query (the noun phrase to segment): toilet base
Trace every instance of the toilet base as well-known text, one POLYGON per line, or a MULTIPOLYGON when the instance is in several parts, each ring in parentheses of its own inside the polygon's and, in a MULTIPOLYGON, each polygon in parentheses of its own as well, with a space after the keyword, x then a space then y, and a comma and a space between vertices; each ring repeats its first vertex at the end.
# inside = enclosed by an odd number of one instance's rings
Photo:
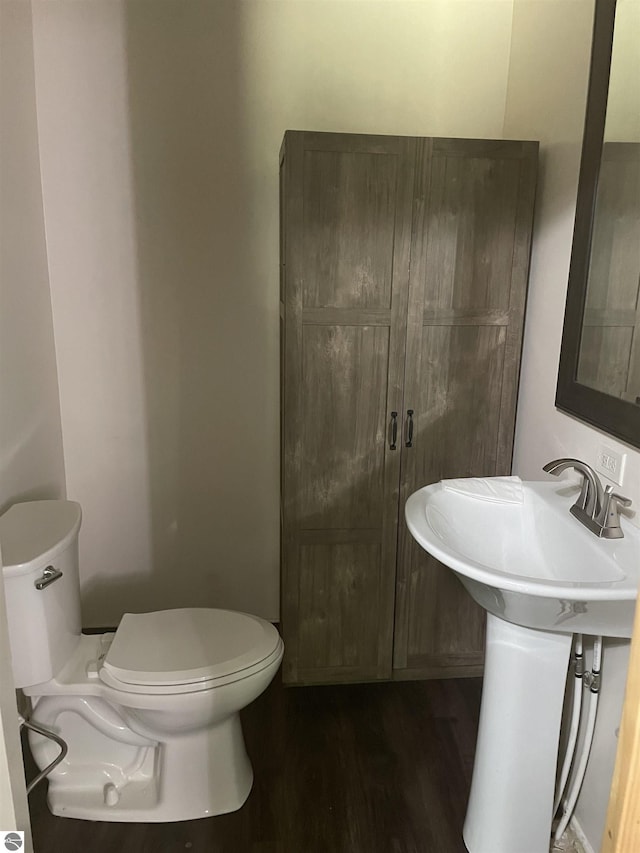
POLYGON ((105 770, 89 779, 84 769, 75 774, 73 766, 67 766, 67 772, 53 773, 49 782, 48 805, 53 815, 89 820, 123 822, 170 822, 208 817, 237 810, 244 804, 251 790, 253 779, 252 767, 246 752, 239 716, 234 714, 208 730, 183 734, 163 741, 156 746, 140 748, 129 768, 114 775, 105 770))

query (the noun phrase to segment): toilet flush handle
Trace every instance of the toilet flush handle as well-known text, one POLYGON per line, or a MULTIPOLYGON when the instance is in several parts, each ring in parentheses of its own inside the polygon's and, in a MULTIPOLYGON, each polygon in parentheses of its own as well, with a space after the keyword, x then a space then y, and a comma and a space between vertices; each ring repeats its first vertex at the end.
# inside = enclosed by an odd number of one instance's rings
POLYGON ((42 590, 55 581, 62 577, 63 573, 50 565, 44 569, 42 577, 34 582, 37 590, 42 590))

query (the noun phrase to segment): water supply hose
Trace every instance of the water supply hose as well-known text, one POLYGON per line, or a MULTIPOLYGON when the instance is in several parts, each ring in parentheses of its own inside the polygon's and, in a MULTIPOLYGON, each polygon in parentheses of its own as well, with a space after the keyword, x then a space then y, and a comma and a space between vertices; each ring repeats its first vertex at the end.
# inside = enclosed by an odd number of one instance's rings
POLYGON ((68 747, 66 743, 60 736, 49 730, 29 720, 22 718, 21 723, 25 728, 49 739, 53 741, 59 746, 61 750, 58 756, 46 767, 27 785, 26 790, 27 795, 31 792, 36 785, 41 781, 63 760, 67 753, 68 747))
POLYGON ((563 809, 563 813, 554 835, 554 841, 558 842, 564 833, 574 810, 575 806, 586 771, 589 756, 594 734, 600 686, 602 651, 602 636, 597 636, 594 641, 592 672, 584 675, 585 684, 590 690, 590 699, 584 740, 580 756, 574 776, 571 782, 569 793, 563 809))
POLYGON ((583 655, 583 634, 576 634, 575 639, 573 664, 574 668, 574 686, 572 710, 570 728, 561 773, 559 779, 553 811, 554 816, 557 811, 564 793, 572 763, 574 759, 578 735, 582 701, 582 681, 584 672, 583 655))

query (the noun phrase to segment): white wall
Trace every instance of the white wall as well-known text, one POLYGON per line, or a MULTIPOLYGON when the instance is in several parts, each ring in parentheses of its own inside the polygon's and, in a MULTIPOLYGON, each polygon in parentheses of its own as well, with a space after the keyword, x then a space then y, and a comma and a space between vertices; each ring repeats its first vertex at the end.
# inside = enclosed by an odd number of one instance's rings
MULTIPOLYGON (((570 258, 589 59, 593 4, 585 0, 515 0, 511 60, 504 134, 540 139, 542 144, 534 239, 515 445, 514 470, 524 478, 540 478, 542 465, 556 457, 575 456, 595 465, 597 450, 601 443, 627 453, 628 461, 622 492, 640 506, 640 453, 554 409, 554 399, 570 258)), ((628 643, 608 643, 605 649, 603 687, 591 760, 575 815, 595 851, 600 847, 616 750, 616 732, 620 718, 628 656, 628 643)))
MULTIPOLYGON (((63 497, 65 489, 60 414, 42 204, 36 116, 31 4, 22 0, 4 0, 0 5, 0 470, 0 513, 16 500, 63 497)), ((32 848, 8 641, 3 584, 0 571, 0 828, 25 830, 29 852, 32 848)))
POLYGON ((68 491, 84 508, 81 552, 84 624, 113 624, 123 611, 198 604, 244 609, 275 619, 278 614, 279 535, 278 262, 278 151, 285 128, 429 135, 502 136, 511 32, 512 0, 415 0, 408 2, 247 0, 243 3, 169 0, 160 4, 60 0, 35 3, 34 33, 43 183, 57 349, 68 491))
POLYGON ((17 0, 3 0, 0 39, 0 283, 0 513, 17 500, 64 496, 64 474, 58 389, 42 204, 35 101, 33 50, 30 3, 17 0))

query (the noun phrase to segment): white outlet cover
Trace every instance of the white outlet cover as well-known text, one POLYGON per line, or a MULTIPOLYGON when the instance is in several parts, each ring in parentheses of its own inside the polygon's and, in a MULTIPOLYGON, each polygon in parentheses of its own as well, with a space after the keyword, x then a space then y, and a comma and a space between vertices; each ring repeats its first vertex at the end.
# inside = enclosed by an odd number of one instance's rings
POLYGON ((595 468, 609 480, 617 485, 622 486, 624 477, 624 471, 628 454, 619 452, 605 445, 601 445, 598 450, 595 468))

